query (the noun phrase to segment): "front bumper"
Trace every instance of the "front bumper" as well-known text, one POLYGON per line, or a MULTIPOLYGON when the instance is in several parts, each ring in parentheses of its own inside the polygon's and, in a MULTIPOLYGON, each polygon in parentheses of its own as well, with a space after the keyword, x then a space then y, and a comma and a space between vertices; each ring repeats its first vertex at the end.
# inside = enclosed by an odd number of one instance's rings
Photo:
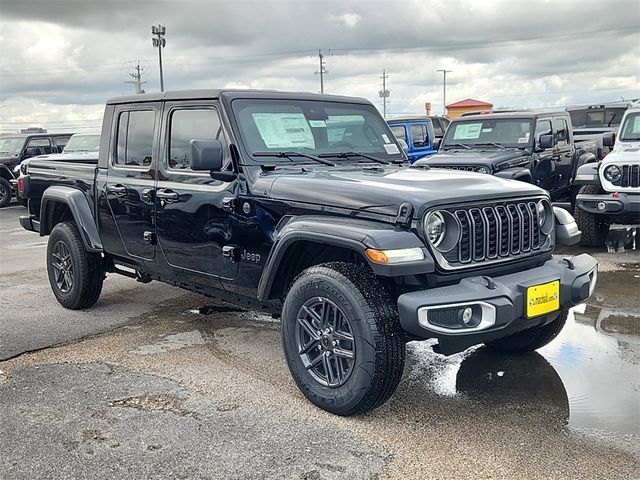
POLYGON ((502 338, 525 329, 551 322, 556 318, 558 311, 533 318, 526 318, 526 296, 528 287, 559 281, 559 310, 564 310, 586 301, 592 293, 597 280, 597 261, 585 253, 569 259, 547 261, 542 266, 525 271, 493 278, 479 276, 466 278, 454 285, 403 294, 398 299, 398 309, 402 328, 411 336, 422 339, 436 338, 440 341, 436 351, 447 354, 457 353, 471 346, 502 338), (470 305, 480 313, 483 319, 477 326, 469 328, 447 328, 429 324, 427 311, 470 305))
POLYGON ((640 193, 621 193, 585 194, 578 194, 576 198, 576 206, 582 210, 592 214, 609 215, 613 215, 636 216, 637 219, 640 215, 640 193))

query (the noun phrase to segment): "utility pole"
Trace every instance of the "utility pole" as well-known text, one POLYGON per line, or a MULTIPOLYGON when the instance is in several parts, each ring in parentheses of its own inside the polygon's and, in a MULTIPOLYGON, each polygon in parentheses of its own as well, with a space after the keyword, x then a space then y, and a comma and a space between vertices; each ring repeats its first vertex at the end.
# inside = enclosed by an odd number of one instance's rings
POLYGON ((382 81, 382 88, 379 92, 379 96, 383 99, 383 118, 386 118, 386 107, 387 99, 390 95, 390 91, 386 87, 386 80, 389 78, 386 74, 386 69, 383 69, 383 72, 381 77, 382 81))
POLYGON ((166 28, 159 24, 156 26, 152 26, 151 29, 152 35, 157 36, 152 39, 153 46, 158 48, 159 58, 160 85, 161 92, 164 92, 163 68, 162 65, 162 48, 164 48, 166 44, 166 41, 164 37, 166 33, 166 28))
POLYGON ((315 75, 320 75, 320 93, 324 93, 324 74, 328 74, 328 72, 325 67, 324 54, 323 54, 321 49, 318 50, 319 62, 319 70, 315 72, 315 75))
POLYGON ((443 74, 443 116, 446 116, 446 77, 447 73, 451 73, 453 71, 443 69, 439 69, 438 72, 442 72, 443 74))
POLYGON ((134 85, 136 94, 141 94, 146 92, 141 88, 143 84, 148 82, 141 81, 142 73, 145 69, 140 67, 140 61, 138 60, 135 67, 135 71, 128 74, 133 80, 124 82, 129 83, 134 85))

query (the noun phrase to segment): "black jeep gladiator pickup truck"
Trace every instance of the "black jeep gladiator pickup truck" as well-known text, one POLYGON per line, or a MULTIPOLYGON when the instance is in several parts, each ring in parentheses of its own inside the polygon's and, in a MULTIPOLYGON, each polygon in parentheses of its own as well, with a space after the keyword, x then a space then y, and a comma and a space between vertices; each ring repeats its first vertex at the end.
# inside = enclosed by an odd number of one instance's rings
POLYGON ((597 262, 586 254, 555 261, 551 255, 556 243, 577 243, 580 234, 572 217, 565 211, 554 212, 546 192, 532 185, 469 172, 408 168, 405 156, 378 110, 365 99, 325 95, 255 91, 200 90, 138 95, 110 100, 105 110, 98 166, 33 159, 20 179, 20 192, 28 199, 29 215, 19 219, 25 228, 49 236, 46 263, 53 294, 62 305, 75 310, 90 307, 98 300, 106 273, 126 274, 144 282, 157 280, 281 316, 283 348, 292 376, 305 396, 319 407, 340 415, 360 414, 381 405, 393 394, 403 373, 406 341, 437 338, 437 351, 448 355, 482 343, 505 352, 533 351, 551 341, 563 327, 570 307, 585 301, 596 286, 597 262))
MULTIPOLYGON (((532 183, 548 191, 553 201, 564 200, 574 203, 578 188, 573 183, 577 168, 584 164, 597 161, 598 144, 595 140, 583 141, 574 140, 570 115, 566 112, 551 112, 511 111, 504 113, 481 114, 461 117, 452 121, 438 147, 438 153, 420 160, 415 165, 451 169, 473 171, 532 183)), ((613 134, 600 140, 613 145, 613 134)))

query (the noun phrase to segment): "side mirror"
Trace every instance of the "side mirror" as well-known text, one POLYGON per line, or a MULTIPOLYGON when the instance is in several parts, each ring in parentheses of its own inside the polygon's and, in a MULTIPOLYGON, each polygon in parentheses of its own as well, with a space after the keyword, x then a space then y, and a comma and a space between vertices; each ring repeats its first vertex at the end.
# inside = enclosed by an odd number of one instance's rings
POLYGON ((23 158, 26 158, 36 156, 40 153, 38 148, 36 147, 28 147, 30 148, 26 148, 23 154, 23 158))
POLYGON ((191 169, 195 171, 204 171, 217 172, 222 170, 223 164, 223 148, 222 143, 218 140, 210 140, 192 139, 189 143, 191 158, 191 169))
POLYGON ((614 145, 615 141, 615 136, 616 136, 614 132, 608 132, 603 134, 603 146, 607 147, 611 147, 614 145))
POLYGON ((436 138, 435 140, 434 138, 432 145, 434 150, 439 150, 439 148, 441 144, 442 139, 440 138, 436 138))
POLYGON ((408 146, 407 142, 403 139, 397 139, 397 140, 405 154, 408 154, 408 146))
POLYGON ((554 142, 553 135, 549 134, 547 135, 541 135, 539 141, 539 145, 542 150, 551 148, 554 146, 554 142))

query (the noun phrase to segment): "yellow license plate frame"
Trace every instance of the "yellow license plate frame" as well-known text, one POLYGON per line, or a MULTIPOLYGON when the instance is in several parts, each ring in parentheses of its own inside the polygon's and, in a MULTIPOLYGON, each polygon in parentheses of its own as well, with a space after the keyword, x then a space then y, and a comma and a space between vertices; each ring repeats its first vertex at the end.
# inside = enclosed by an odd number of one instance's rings
POLYGON ((526 298, 526 312, 527 318, 533 318, 556 311, 560 309, 560 280, 555 281, 528 287, 526 298))

